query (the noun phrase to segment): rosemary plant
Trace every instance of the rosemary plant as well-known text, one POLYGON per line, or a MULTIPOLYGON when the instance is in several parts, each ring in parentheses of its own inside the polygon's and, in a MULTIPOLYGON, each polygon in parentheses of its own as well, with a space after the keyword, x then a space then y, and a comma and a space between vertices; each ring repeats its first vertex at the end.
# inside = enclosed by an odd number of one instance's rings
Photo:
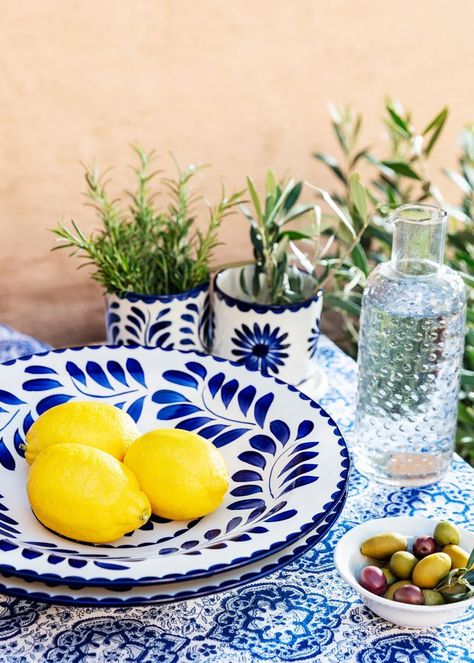
POLYGON ((69 229, 63 223, 53 230, 61 242, 55 249, 73 248, 71 255, 76 255, 83 261, 82 266, 91 265, 94 269, 92 277, 102 285, 107 292, 119 295, 130 292, 152 295, 173 294, 186 291, 206 281, 209 277, 209 264, 213 251, 218 244, 218 231, 223 220, 241 200, 241 192, 226 197, 224 189, 218 203, 213 206, 208 205, 208 222, 204 231, 196 227, 196 198, 191 196, 191 180, 204 166, 192 164, 183 170, 179 168, 176 179, 163 179, 162 184, 171 199, 165 210, 156 210, 155 201, 158 192, 152 188, 152 181, 158 173, 150 169, 155 152, 147 153, 135 145, 134 149, 139 161, 138 166, 134 168, 137 184, 134 192, 126 192, 131 201, 129 207, 124 209, 119 200, 110 196, 105 172, 100 174, 96 168, 85 168, 86 196, 96 211, 101 223, 100 231, 86 235, 73 220, 69 229))

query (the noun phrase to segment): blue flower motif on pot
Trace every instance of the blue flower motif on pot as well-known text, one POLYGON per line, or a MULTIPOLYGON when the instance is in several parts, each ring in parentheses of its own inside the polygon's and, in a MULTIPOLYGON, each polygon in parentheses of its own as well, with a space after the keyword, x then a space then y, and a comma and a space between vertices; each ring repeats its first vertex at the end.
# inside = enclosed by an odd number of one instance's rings
POLYGON ((209 284, 206 283, 183 293, 155 296, 127 293, 122 296, 111 294, 106 295, 107 310, 106 319, 107 342, 117 345, 138 345, 171 349, 206 351, 209 343, 210 312, 209 301, 209 284))
POLYGON ((280 333, 280 328, 271 329, 268 323, 261 327, 255 322, 252 329, 244 323, 240 329, 234 329, 235 335, 232 339, 232 341, 236 347, 232 352, 238 364, 245 365, 247 369, 254 370, 259 370, 265 375, 274 374, 278 374, 279 368, 284 365, 284 359, 288 358, 288 352, 284 351, 288 349, 289 344, 284 342, 288 336, 288 332, 280 333))
MULTIPOLYGON (((241 291, 240 280, 242 267, 223 270, 215 277, 212 298, 213 322, 214 335, 212 345, 212 353, 216 356, 234 360, 250 369, 258 370, 266 375, 275 376, 291 384, 296 385, 312 377, 315 372, 316 351, 319 335, 319 321, 321 313, 323 296, 321 290, 314 291, 316 284, 313 280, 309 289, 315 294, 302 301, 281 305, 269 305, 255 303, 241 291)), ((244 269, 253 269, 252 265, 244 269)))
POLYGON ((320 335, 319 320, 320 319, 316 319, 314 327, 311 329, 311 333, 308 340, 308 349, 310 358, 313 358, 315 356, 317 348, 320 335))

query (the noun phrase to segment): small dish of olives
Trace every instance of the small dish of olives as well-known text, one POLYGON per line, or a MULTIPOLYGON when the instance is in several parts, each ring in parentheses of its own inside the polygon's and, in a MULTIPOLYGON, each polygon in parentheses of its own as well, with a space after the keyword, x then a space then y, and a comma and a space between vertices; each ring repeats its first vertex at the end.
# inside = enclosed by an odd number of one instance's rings
POLYGON ((474 547, 474 534, 447 521, 420 517, 400 516, 367 521, 353 528, 340 539, 336 546, 334 555, 336 567, 339 573, 361 597, 363 601, 374 613, 395 624, 413 628, 427 628, 436 626, 457 618, 474 604, 473 588, 474 582, 474 568, 471 553, 474 547), (465 572, 469 562, 471 571, 465 572))

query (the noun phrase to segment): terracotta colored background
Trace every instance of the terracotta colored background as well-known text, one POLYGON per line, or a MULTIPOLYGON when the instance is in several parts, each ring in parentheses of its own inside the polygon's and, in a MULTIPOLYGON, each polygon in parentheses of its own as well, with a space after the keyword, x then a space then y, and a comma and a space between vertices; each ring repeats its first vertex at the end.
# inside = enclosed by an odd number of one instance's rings
MULTIPOLYGON (((215 166, 206 175, 205 192, 212 196, 223 176, 229 188, 241 187, 248 172, 260 183, 268 165, 331 188, 330 176, 310 157, 312 149, 335 151, 325 107, 328 101, 351 103, 366 114, 365 137, 382 137, 379 119, 385 95, 391 94, 415 109, 421 126, 446 102, 451 107, 450 123, 435 155, 434 167, 454 165, 457 134, 467 120, 474 120, 474 89, 472 84, 474 4, 471 0, 399 0, 395 2, 360 0, 134 0, 67 0, 19 0, 2 4, 0 76, 0 319, 57 345, 97 340, 103 336, 103 307, 100 289, 64 253, 49 253, 54 238, 46 231, 61 219, 76 218, 87 230, 95 227, 92 215, 81 206, 82 172, 79 160, 117 166, 117 183, 126 183, 130 141, 138 141, 161 152, 160 166, 170 168, 169 149, 184 163, 203 160, 215 166)), ((228 244, 218 258, 233 259, 247 256, 246 223, 237 216, 228 220, 223 234, 228 244)))

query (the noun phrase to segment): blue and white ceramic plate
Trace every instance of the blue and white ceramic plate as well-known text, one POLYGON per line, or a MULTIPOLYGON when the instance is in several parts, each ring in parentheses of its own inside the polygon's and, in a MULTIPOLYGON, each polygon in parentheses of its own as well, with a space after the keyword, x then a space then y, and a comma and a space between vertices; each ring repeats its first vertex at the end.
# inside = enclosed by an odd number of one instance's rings
POLYGON ((154 603, 168 603, 191 599, 232 589, 257 580, 293 562, 321 541, 338 519, 343 509, 346 498, 345 493, 335 508, 324 518, 322 522, 307 535, 281 551, 239 569, 235 569, 219 574, 212 578, 198 578, 178 583, 170 583, 157 586, 113 587, 69 586, 58 583, 44 583, 39 581, 0 574, 0 591, 5 594, 49 603, 67 605, 108 606, 127 606, 154 603))
POLYGON ((211 356, 158 349, 101 346, 48 352, 6 363, 0 367, 0 571, 43 581, 75 582, 99 586, 167 583, 208 576, 255 562, 284 548, 311 532, 333 510, 345 492, 349 465, 347 448, 335 423, 322 408, 295 388, 211 356), (128 411, 143 432, 159 427, 173 427, 194 431, 211 440, 224 454, 231 479, 229 491, 221 507, 208 516, 188 522, 172 522, 156 519, 110 545, 90 545, 72 542, 45 529, 33 516, 26 495, 27 464, 23 457, 24 435, 37 416, 52 406, 74 399, 103 400, 128 411))

